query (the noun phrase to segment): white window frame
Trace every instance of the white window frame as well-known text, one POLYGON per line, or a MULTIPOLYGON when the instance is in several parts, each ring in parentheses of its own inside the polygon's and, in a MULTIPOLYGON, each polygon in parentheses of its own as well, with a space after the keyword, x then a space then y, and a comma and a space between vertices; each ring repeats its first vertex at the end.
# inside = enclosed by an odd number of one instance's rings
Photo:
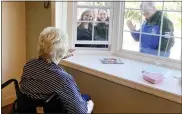
MULTIPOLYGON (((123 19, 125 9, 124 4, 124 2, 120 2, 120 7, 119 11, 120 11, 118 15, 122 16, 121 17, 119 21, 120 21, 119 24, 120 22, 119 26, 120 24, 118 31, 119 29, 118 34, 118 38, 117 38, 119 40, 118 43, 116 55, 132 59, 145 62, 154 64, 155 65, 163 66, 168 67, 179 69, 181 69, 181 62, 180 60, 176 60, 172 59, 159 56, 152 55, 146 54, 141 53, 127 50, 123 50, 122 48, 123 38, 119 38, 120 37, 122 37, 123 32, 119 32, 119 31, 123 30, 124 31, 126 30, 121 29, 122 26, 123 28, 123 22, 122 24, 120 23, 125 21, 123 21, 124 17, 123 19), (121 12, 122 11, 124 12, 121 12)), ((163 35, 161 35, 162 32, 160 32, 160 40, 161 40, 161 36, 165 36, 163 35)), ((146 33, 141 33, 144 34, 148 34, 146 33)), ((179 38, 177 37, 172 37, 175 38, 179 38)), ((140 30, 139 34, 141 32, 140 30)), ((132 31, 127 31, 130 32, 132 31)), ((117 3, 116 5, 118 5, 117 3)), ((129 9, 128 7, 127 9, 129 9)), ((168 9, 167 11, 169 11, 168 9)), ((160 46, 160 43, 159 44, 160 46)))
MULTIPOLYGON (((110 14, 113 15, 112 22, 112 27, 109 28, 112 33, 109 37, 110 37, 110 46, 111 46, 109 51, 107 50, 100 49, 94 48, 96 49, 84 48, 75 48, 79 51, 76 51, 83 54, 110 54, 126 58, 133 60, 141 61, 147 63, 161 66, 178 69, 181 69, 181 61, 163 57, 146 54, 141 53, 137 52, 129 51, 120 49, 122 48, 122 40, 124 39, 119 37, 122 36, 120 37, 124 36, 119 34, 124 32, 121 32, 121 26, 123 26, 123 20, 124 12, 120 12, 123 11, 124 11, 122 6, 124 2, 119 2, 121 3, 114 2, 113 4, 113 8, 112 12, 110 9, 110 14), (119 19, 118 17, 119 15, 119 19)), ((68 17, 65 18, 67 19, 62 19, 61 23, 63 24, 58 26, 59 27, 66 23, 67 25, 67 27, 66 29, 68 33, 69 39, 69 48, 74 48, 74 41, 76 38, 75 33, 77 29, 74 28, 77 26, 77 20, 74 18, 78 17, 73 12, 75 12, 75 3, 67 2, 53 2, 51 3, 52 25, 55 26, 56 24, 56 18, 55 18, 57 14, 55 13, 57 8, 55 4, 60 3, 64 3, 67 7, 62 6, 64 5, 59 5, 59 10, 63 10, 59 12, 65 13, 69 13, 70 14, 65 16, 67 16, 71 15, 72 18, 68 17), (72 12, 67 11, 69 10, 72 11, 72 12), (73 22, 71 23, 67 23, 68 22, 73 22)), ((76 6, 76 10, 77 12, 77 8, 76 6)), ((60 14, 63 15, 65 14, 60 14)))
MULTIPOLYGON (((112 34, 111 30, 112 32, 112 27, 113 23, 112 25, 113 21, 112 22, 113 18, 113 3, 111 3, 111 6, 96 6, 92 5, 94 6, 82 5, 78 5, 77 2, 73 2, 73 12, 76 12, 73 15, 74 18, 73 23, 73 37, 74 39, 72 46, 73 47, 76 49, 83 50, 101 50, 105 51, 103 50, 107 51, 111 50, 110 48, 112 39, 111 38, 112 34), (103 8, 110 9, 110 13, 109 28, 109 32, 108 41, 78 41, 76 37, 75 39, 74 37, 77 36, 77 11, 78 8, 91 8, 93 10, 96 8, 103 8), (79 47, 75 47, 75 44, 104 44, 108 45, 108 48, 91 48, 79 47)), ((94 36, 93 37, 94 32, 93 30, 92 35, 92 40, 94 36)), ((92 22, 96 22, 98 21, 94 21, 92 22)))

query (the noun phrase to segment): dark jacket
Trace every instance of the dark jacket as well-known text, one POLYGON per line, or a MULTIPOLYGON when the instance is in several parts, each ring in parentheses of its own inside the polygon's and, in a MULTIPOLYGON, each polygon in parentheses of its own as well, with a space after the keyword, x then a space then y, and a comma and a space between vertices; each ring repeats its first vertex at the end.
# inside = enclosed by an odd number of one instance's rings
MULTIPOLYGON (((158 54, 158 50, 160 38, 159 36, 151 35, 141 34, 141 47, 140 52, 141 52, 149 54, 156 55, 158 54)), ((151 18, 150 20, 146 20, 142 25, 141 32, 146 33, 150 33, 159 35, 160 34, 160 30, 161 22, 162 13, 161 11, 157 11, 151 18)), ((160 52, 161 50, 160 56, 162 56, 169 57, 171 48, 174 44, 174 38, 169 37, 165 36, 167 37, 161 37, 161 43, 160 52)), ((174 29, 173 24, 169 19, 164 16, 163 18, 162 35, 166 35, 173 36, 174 29)), ((140 34, 138 33, 131 33, 132 37, 137 41, 139 41, 140 34)), ((139 29, 138 32, 140 31, 139 29)))
MULTIPOLYGON (((92 27, 93 27, 91 23, 90 22, 88 29, 86 29, 83 27, 84 26, 80 24, 77 28, 77 40, 82 40, 91 41, 92 39, 92 27)), ((106 44, 75 44, 75 47, 79 47, 92 48, 108 48, 108 45, 106 44)))
MULTIPOLYGON (((107 41, 108 39, 109 25, 110 24, 104 24, 106 23, 97 22, 99 23, 95 26, 94 30, 94 34, 95 34, 94 40, 99 41, 107 41)), ((106 21, 109 22, 109 18, 107 18, 106 21)), ((100 21, 98 18, 97 21, 100 21)))
POLYGON ((92 40, 92 25, 90 22, 88 29, 85 29, 81 23, 77 28, 77 40, 92 40))

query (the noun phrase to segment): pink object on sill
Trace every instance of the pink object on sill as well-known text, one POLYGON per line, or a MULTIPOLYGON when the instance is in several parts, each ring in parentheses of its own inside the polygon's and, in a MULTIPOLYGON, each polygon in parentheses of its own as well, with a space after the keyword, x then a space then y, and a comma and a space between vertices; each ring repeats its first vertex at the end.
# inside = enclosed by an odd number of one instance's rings
POLYGON ((158 73, 153 73, 142 71, 143 75, 143 79, 153 84, 157 84, 163 82, 164 76, 162 74, 158 73))

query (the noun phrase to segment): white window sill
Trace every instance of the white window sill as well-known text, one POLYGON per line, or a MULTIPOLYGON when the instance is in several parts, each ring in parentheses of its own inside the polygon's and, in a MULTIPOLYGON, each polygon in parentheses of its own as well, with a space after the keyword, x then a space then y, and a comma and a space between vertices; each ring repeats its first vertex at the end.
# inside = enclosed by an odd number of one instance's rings
POLYGON ((155 68, 155 66, 150 64, 146 64, 144 63, 122 58, 120 59, 125 63, 123 64, 102 64, 100 61, 101 58, 106 57, 117 57, 107 54, 102 54, 98 55, 92 54, 84 54, 78 53, 80 54, 75 54, 74 56, 61 61, 61 65, 63 65, 90 74, 116 83, 129 87, 145 92, 151 94, 170 100, 181 104, 182 102, 181 98, 182 94, 181 90, 182 88, 179 84, 177 79, 172 76, 179 77, 181 77, 181 72, 180 70, 165 68, 160 67, 161 71, 162 72, 166 72, 164 81, 162 83, 158 84, 151 84, 142 79, 142 70, 146 68, 146 67, 150 67, 155 68))

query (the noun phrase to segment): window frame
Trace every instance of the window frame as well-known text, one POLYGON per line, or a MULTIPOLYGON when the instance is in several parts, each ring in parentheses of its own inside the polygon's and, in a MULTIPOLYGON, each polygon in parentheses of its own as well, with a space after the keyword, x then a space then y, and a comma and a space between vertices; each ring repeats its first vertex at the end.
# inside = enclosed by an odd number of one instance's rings
MULTIPOLYGON (((136 52, 125 50, 121 50, 123 41, 123 35, 119 35, 120 33, 123 34, 123 32, 121 32, 121 26, 123 26, 123 19, 124 13, 122 9, 125 8, 121 6, 121 3, 123 4, 124 2, 120 2, 120 4, 119 4, 116 2, 113 3, 113 9, 112 13, 110 10, 110 14, 114 15, 113 16, 112 21, 112 27, 109 28, 112 33, 113 34, 110 34, 111 39, 110 50, 99 49, 95 48, 89 49, 91 48, 76 48, 74 47, 74 43, 76 29, 74 29, 74 26, 77 25, 77 20, 74 18, 78 16, 74 14, 76 13, 73 13, 75 8, 74 2, 70 3, 71 2, 66 2, 67 7, 66 8, 60 5, 59 8, 59 10, 63 10, 65 12, 63 13, 68 13, 68 11, 70 8, 72 12, 70 13, 71 17, 75 17, 73 18, 68 18, 67 16, 67 20, 62 20, 66 22, 61 22, 63 23, 67 23, 67 30, 69 38, 69 48, 73 48, 78 49, 76 52, 76 53, 89 54, 100 54, 98 53, 105 54, 110 54, 122 57, 133 60, 140 61, 151 64, 155 65, 162 66, 170 68, 179 69, 181 70, 181 60, 175 60, 170 58, 160 57, 162 56, 157 56, 136 52), (72 24, 68 24, 67 22, 72 22, 72 24), (119 19, 118 17, 119 14, 119 19)), ((53 26, 56 26, 56 13, 55 13, 57 8, 56 7, 56 3, 60 3, 58 2, 51 2, 51 17, 52 15, 51 21, 53 26)))
MULTIPOLYGON (((153 55, 145 54, 138 52, 131 51, 127 50, 123 50, 122 48, 123 42, 123 31, 126 31, 122 29, 121 29, 124 25, 124 20, 123 16, 124 16, 125 7, 122 6, 124 6, 124 2, 120 2, 120 4, 116 4, 116 5, 120 5, 118 10, 119 10, 118 14, 116 14, 122 16, 118 18, 120 18, 120 19, 118 23, 120 23, 119 25, 118 32, 118 37, 117 35, 118 43, 117 48, 116 55, 120 56, 134 60, 141 61, 153 64, 159 66, 163 66, 177 69, 181 69, 181 61, 179 60, 177 60, 169 58, 158 56, 153 55), (122 30, 122 32, 119 32, 120 31, 122 30)), ((160 35, 160 37, 162 36, 164 35, 160 35)), ((176 38, 178 37, 174 37, 172 38, 176 38)), ((117 8, 119 7, 114 7, 117 8)), ((180 58, 181 60, 181 57, 180 58)))
MULTIPOLYGON (((92 5, 94 6, 83 5, 79 5, 78 7, 77 2, 73 2, 73 12, 76 11, 76 13, 73 14, 73 16, 75 20, 73 20, 73 41, 72 47, 76 49, 83 50, 81 49, 86 50, 86 49, 89 50, 102 50, 106 51, 104 50, 110 51, 111 49, 111 44, 112 40, 111 38, 112 34, 111 30, 112 32, 113 20, 113 4, 112 2, 110 6, 98 6, 92 5), (102 8, 109 9, 110 11, 109 29, 109 32, 108 41, 80 41, 76 39, 78 38, 74 38, 75 35, 76 37, 77 35, 77 22, 79 22, 75 19, 77 19, 77 10, 79 8, 91 8, 93 12, 95 10, 93 9, 102 8), (79 47, 75 47, 75 44, 105 44, 107 45, 108 43, 108 48, 93 48, 79 47)), ((92 40, 94 36, 93 37, 94 32, 93 30, 92 35, 92 40)), ((94 21, 92 22, 96 22, 98 21, 94 21)))

